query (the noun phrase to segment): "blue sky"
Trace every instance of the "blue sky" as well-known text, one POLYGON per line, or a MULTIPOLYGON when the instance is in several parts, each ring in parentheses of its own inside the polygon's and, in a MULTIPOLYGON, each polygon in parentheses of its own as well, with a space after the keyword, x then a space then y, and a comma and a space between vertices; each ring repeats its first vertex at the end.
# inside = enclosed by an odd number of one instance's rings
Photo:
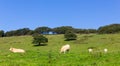
POLYGON ((45 26, 51 27, 51 28, 63 26, 72 26, 76 28, 82 28, 89 29, 87 28, 95 29, 99 28, 101 26, 107 25, 115 23, 120 23, 120 0, 0 0, 0 30, 1 30, 7 31, 14 30, 21 28, 26 28, 35 29, 36 27, 45 26))

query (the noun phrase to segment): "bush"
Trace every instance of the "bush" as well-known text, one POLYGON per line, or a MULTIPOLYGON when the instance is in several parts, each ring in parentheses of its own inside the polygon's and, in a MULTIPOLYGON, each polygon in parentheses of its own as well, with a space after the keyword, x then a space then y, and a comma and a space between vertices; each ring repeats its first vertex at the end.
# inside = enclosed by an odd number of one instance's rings
POLYGON ((66 34, 65 32, 64 36, 67 41, 72 40, 76 40, 77 36, 76 34, 71 31, 66 31, 66 34))

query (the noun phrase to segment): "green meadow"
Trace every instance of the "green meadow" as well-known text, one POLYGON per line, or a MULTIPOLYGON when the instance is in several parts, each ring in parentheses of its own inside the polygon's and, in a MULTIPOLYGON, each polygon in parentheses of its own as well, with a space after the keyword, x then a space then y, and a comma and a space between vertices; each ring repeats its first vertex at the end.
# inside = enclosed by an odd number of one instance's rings
POLYGON ((120 34, 78 34, 77 40, 67 41, 65 41, 64 36, 65 35, 45 35, 49 40, 49 42, 44 46, 34 46, 32 43, 32 36, 22 36, 4 37, 0 38, 0 66, 120 66, 120 34), (71 47, 69 52, 65 54, 60 54, 59 52, 62 45, 66 45, 64 44, 70 44, 71 47), (11 47, 24 49, 27 52, 23 53, 13 53, 9 51, 10 46, 11 47), (94 47, 95 48, 93 52, 91 53, 88 52, 88 48, 90 47, 94 47), (104 48, 107 48, 108 50, 108 52, 106 53, 103 52, 104 48))

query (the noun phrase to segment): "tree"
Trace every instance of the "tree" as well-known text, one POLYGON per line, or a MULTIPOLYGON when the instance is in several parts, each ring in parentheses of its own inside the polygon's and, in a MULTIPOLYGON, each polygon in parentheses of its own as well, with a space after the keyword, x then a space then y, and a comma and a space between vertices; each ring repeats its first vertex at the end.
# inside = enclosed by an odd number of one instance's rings
POLYGON ((28 28, 24 28, 20 29, 14 31, 17 32, 15 34, 16 36, 27 35, 28 35, 28 34, 31 30, 28 28))
POLYGON ((0 37, 4 37, 4 31, 2 30, 0 30, 0 37))
POLYGON ((48 34, 51 30, 51 28, 47 27, 43 26, 45 27, 39 27, 34 30, 36 33, 43 34, 48 34))
POLYGON ((102 26, 98 29, 98 33, 101 34, 112 34, 120 32, 120 24, 109 24, 111 25, 102 26))
POLYGON ((69 31, 73 31, 73 29, 75 29, 70 26, 60 26, 62 27, 57 27, 52 30, 58 34, 65 34, 65 32, 69 30, 69 31))
POLYGON ((66 34, 65 32, 64 36, 67 41, 72 40, 76 40, 77 36, 76 34, 71 31, 66 31, 66 34))
POLYGON ((27 35, 31 35, 33 33, 30 31, 33 31, 28 28, 23 28, 21 29, 20 29, 8 31, 5 33, 5 36, 16 36, 27 35))
POLYGON ((30 30, 27 34, 28 35, 33 35, 35 33, 34 30, 30 30))
POLYGON ((13 36, 15 36, 16 32, 15 30, 10 30, 12 31, 7 31, 5 34, 6 37, 13 36))
POLYGON ((36 45, 41 45, 41 43, 44 43, 48 42, 48 38, 47 38, 44 36, 40 34, 36 34, 38 33, 34 34, 33 35, 33 42, 32 43, 36 45))

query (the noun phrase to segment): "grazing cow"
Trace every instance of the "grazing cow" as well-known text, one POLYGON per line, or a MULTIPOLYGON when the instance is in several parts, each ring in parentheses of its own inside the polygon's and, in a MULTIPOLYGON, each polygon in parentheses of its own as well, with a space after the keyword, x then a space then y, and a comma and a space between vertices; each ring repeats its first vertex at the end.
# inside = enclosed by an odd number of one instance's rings
POLYGON ((90 53, 94 50, 91 48, 89 48, 88 51, 90 53))
POLYGON ((104 52, 107 53, 108 49, 107 50, 105 47, 104 52))
POLYGON ((14 48, 10 48, 9 50, 14 53, 24 53, 25 51, 26 50, 14 48))
POLYGON ((70 50, 70 46, 71 45, 67 44, 63 46, 62 45, 60 52, 60 53, 64 53, 65 55, 66 51, 69 51, 70 50))
POLYGON ((90 53, 94 51, 92 50, 97 48, 96 47, 88 47, 88 52, 90 53))

